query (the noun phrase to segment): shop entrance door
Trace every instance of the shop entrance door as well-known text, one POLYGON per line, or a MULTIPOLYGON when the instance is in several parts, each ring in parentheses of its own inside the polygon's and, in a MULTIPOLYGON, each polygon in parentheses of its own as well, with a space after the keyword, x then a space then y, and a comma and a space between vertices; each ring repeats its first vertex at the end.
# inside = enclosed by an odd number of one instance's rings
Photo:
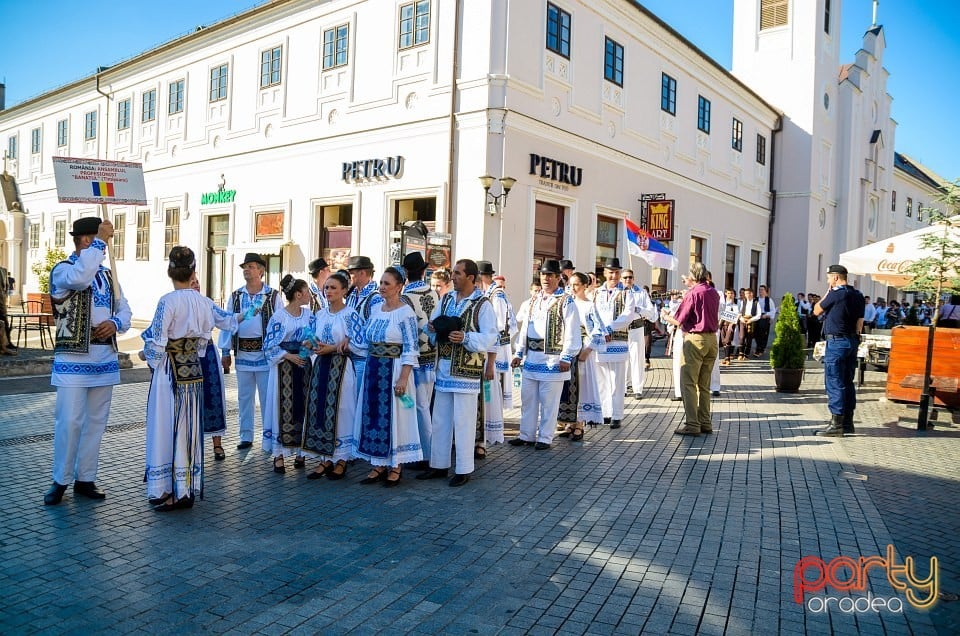
POLYGON ((226 287, 227 283, 227 248, 229 233, 229 215, 214 215, 208 217, 206 249, 207 260, 206 267, 206 285, 207 295, 220 306, 223 307, 229 293, 226 287))
POLYGON ((538 272, 544 260, 549 259, 563 259, 564 243, 565 207, 553 204, 536 201, 535 216, 533 273, 538 272))

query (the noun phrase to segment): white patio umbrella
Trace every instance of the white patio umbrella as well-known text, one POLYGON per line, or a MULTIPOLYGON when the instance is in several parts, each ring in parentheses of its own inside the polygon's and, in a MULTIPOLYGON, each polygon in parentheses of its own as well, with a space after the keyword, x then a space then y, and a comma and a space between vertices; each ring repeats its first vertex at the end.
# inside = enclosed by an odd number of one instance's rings
POLYGON ((850 274, 869 275, 874 281, 896 287, 904 287, 912 280, 905 270, 916 260, 927 255, 921 247, 920 236, 934 232, 942 233, 946 231, 954 240, 960 241, 960 215, 950 218, 950 225, 937 224, 885 239, 881 239, 871 244, 840 254, 839 263, 847 268, 850 274))

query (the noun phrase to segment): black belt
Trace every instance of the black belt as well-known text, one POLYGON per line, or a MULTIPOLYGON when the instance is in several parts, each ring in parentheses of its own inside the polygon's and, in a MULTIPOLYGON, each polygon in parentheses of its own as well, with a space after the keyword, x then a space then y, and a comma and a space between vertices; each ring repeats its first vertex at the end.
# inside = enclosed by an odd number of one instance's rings
POLYGON ((402 351, 402 345, 400 344, 381 342, 374 342, 369 344, 368 353, 370 356, 384 358, 400 358, 402 351))
POLYGON ((527 338, 527 350, 534 351, 543 352, 545 348, 545 340, 543 339, 527 338))
POLYGON ((827 340, 839 339, 843 339, 858 338, 859 336, 852 334, 827 334, 823 337, 827 340))

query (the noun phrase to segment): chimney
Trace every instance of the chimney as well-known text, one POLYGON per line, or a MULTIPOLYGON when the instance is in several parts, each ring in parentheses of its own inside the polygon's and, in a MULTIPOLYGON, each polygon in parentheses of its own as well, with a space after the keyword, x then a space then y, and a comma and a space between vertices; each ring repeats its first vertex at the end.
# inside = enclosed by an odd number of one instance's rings
POLYGON ((0 81, 0 111, 4 110, 5 106, 5 84, 0 81))

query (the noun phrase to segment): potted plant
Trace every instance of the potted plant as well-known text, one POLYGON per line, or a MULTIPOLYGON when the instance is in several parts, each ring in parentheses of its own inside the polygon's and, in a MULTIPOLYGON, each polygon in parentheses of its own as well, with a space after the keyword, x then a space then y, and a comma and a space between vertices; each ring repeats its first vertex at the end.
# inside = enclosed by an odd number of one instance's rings
POLYGON ((774 369, 776 389, 779 392, 797 392, 802 381, 806 355, 799 325, 799 319, 796 303, 792 294, 786 294, 783 298, 778 312, 775 327, 775 338, 770 350, 770 366, 774 369))
MULTIPOLYGON (((60 247, 48 248, 43 259, 32 264, 30 269, 38 278, 40 293, 27 293, 27 301, 41 301, 41 311, 45 313, 52 313, 52 302, 50 296, 50 273, 57 264, 67 259, 67 255, 60 247)), ((52 319, 48 319, 48 324, 52 324, 52 319)))

